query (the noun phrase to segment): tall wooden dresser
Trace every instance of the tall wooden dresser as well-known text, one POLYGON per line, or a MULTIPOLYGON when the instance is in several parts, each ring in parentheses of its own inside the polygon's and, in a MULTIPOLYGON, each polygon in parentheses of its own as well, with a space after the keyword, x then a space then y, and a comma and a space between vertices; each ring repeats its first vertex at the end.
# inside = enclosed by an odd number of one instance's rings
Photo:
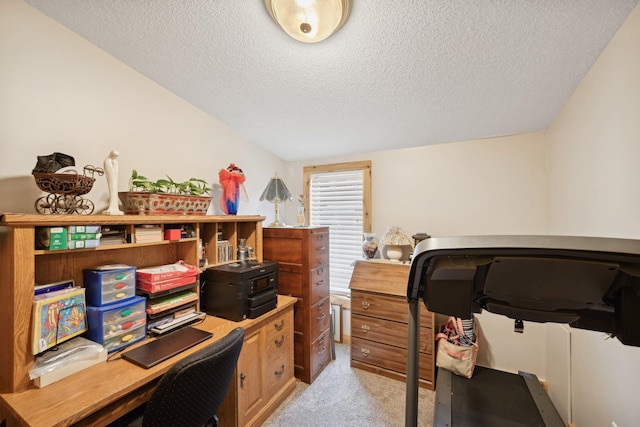
POLYGON ((263 254, 265 260, 279 262, 278 279, 278 293, 285 295, 290 295, 299 298, 294 307, 294 354, 295 376, 305 382, 311 384, 329 363, 331 338, 330 326, 329 231, 328 227, 286 227, 278 228, 264 227, 263 232, 263 254))
MULTIPOLYGON (((356 261, 350 283, 351 295, 351 366, 359 368, 395 379, 406 380, 406 372, 408 337, 408 303, 406 297, 410 265, 380 260, 356 261)), ((419 356, 419 386, 430 389, 434 389, 434 336, 433 331, 434 315, 421 304, 420 309, 419 356)))

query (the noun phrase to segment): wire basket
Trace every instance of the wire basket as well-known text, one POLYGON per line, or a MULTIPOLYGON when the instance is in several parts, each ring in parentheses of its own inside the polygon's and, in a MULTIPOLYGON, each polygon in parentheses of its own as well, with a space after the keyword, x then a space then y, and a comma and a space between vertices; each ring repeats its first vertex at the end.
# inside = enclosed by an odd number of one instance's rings
POLYGON ((34 172, 33 175, 37 185, 41 190, 49 193, 65 195, 83 195, 88 193, 92 188, 95 178, 84 175, 80 175, 76 172, 72 173, 40 173, 34 172))
POLYGON ((38 213, 45 214, 71 214, 76 213, 88 215, 92 213, 94 209, 94 204, 88 199, 81 197, 91 191, 93 185, 95 181, 94 174, 103 175, 104 171, 100 168, 96 168, 89 165, 84 167, 84 175, 78 174, 74 169, 64 173, 38 172, 31 172, 39 189, 50 194, 36 200, 35 208, 38 213))

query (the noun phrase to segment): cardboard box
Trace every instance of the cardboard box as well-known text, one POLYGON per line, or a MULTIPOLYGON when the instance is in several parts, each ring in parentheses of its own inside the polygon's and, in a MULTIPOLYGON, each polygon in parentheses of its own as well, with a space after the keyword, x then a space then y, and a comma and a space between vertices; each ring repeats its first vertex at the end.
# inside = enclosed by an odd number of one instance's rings
POLYGON ((98 233, 69 233, 68 236, 68 240, 81 240, 100 239, 102 234, 98 233))
POLYGON ((181 230, 179 229, 166 229, 164 232, 164 239, 173 241, 176 240, 180 240, 181 236, 181 230))
POLYGON ((173 289, 188 285, 195 285, 198 278, 197 274, 192 276, 187 276, 174 278, 160 281, 152 282, 148 282, 141 280, 137 279, 137 289, 145 292, 151 294, 151 298, 154 294, 164 292, 173 289))
POLYGON ((76 225, 74 226, 69 226, 68 225, 67 230, 69 234, 82 233, 90 233, 97 234, 101 232, 101 226, 99 225, 76 225))
POLYGON ((36 248, 41 249, 56 250, 67 249, 68 245, 67 241, 68 237, 66 228, 62 227, 44 227, 40 228, 37 228, 36 237, 36 248))
POLYGON ((146 268, 137 269, 137 279, 149 283, 187 276, 200 275, 200 270, 196 267, 185 263, 180 262, 176 263, 146 268))
POLYGON ((71 249, 75 249, 94 248, 98 247, 100 244, 100 239, 89 239, 85 240, 69 240, 68 243, 68 248, 71 249))
POLYGON ((74 374, 99 363, 106 361, 108 352, 106 348, 103 348, 102 350, 96 353, 89 359, 79 360, 44 374, 34 379, 34 384, 39 388, 41 388, 74 374))

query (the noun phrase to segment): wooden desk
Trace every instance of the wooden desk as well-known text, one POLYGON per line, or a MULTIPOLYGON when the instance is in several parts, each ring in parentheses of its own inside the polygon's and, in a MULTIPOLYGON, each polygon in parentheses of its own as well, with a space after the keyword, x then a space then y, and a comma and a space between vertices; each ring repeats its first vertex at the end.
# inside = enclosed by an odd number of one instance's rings
MULTIPOLYGON (((236 377, 221 408, 225 415, 220 417, 222 425, 260 424, 284 399, 295 387, 295 379, 293 375, 293 307, 297 298, 278 296, 278 308, 258 318, 235 322, 210 316, 195 327, 213 332, 213 338, 189 349, 172 358, 149 369, 144 369, 122 359, 98 364, 40 389, 33 386, 22 392, 0 394, 0 419, 6 418, 7 426, 67 426, 72 424, 85 425, 103 425, 117 418, 148 400, 161 376, 176 362, 222 337, 238 326, 247 332, 241 357, 259 349, 252 345, 247 346, 248 339, 253 339, 260 330, 268 327, 271 319, 285 320, 289 331, 289 365, 280 388, 274 393, 262 396, 264 406, 246 422, 237 412, 241 392, 237 373, 241 371, 241 361, 238 362, 236 377)), ((252 353, 249 362, 256 365, 256 358, 264 355, 252 353)), ((265 369, 271 369, 266 362, 260 365, 265 369)), ((262 378, 250 385, 265 383, 262 378)), ((263 346, 268 345, 266 338, 262 337, 263 346)), ((144 340, 137 345, 149 342, 144 340)))

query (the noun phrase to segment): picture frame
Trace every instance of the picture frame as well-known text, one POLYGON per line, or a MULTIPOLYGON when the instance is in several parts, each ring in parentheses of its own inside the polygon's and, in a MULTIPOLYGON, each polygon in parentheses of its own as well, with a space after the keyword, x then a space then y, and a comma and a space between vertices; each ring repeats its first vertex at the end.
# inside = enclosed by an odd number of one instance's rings
POLYGON ((342 343, 343 339, 342 326, 342 304, 331 303, 331 313, 332 329, 334 340, 334 342, 342 343))

